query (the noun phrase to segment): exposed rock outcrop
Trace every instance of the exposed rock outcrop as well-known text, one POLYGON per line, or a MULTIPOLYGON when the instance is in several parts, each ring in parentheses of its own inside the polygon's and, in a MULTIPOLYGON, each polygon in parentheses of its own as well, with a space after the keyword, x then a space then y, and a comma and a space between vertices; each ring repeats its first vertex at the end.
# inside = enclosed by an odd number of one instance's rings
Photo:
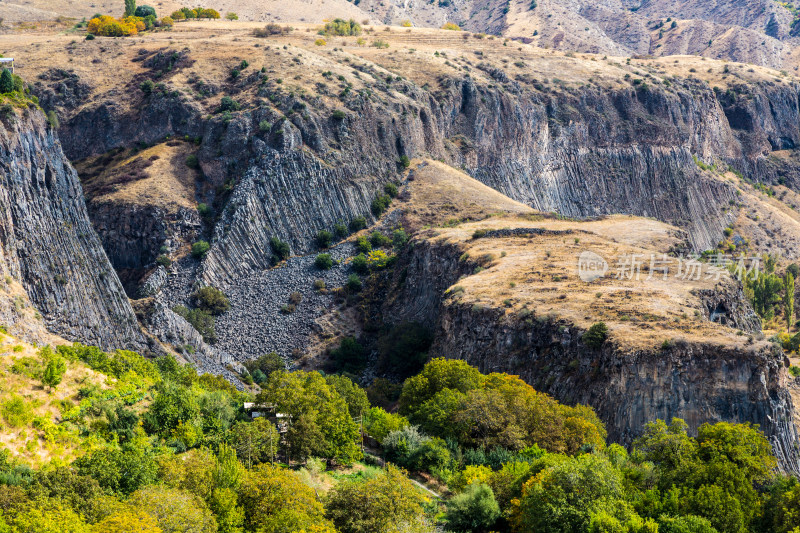
POLYGON ((181 208, 170 214, 161 207, 131 206, 121 210, 117 204, 110 202, 96 204, 90 204, 90 217, 101 239, 109 259, 119 275, 129 296, 136 297, 139 292, 139 283, 146 271, 152 266, 159 255, 174 251, 186 242, 193 242, 202 231, 202 224, 197 211, 181 208))
MULTIPOLYGON (((735 280, 718 283, 714 289, 695 290, 699 306, 697 320, 718 322, 721 336, 692 335, 686 326, 660 317, 655 325, 641 323, 643 333, 658 327, 664 342, 634 343, 624 337, 631 332, 625 325, 636 316, 617 319, 603 311, 612 307, 580 304, 579 316, 586 321, 616 320, 611 339, 597 349, 582 342, 586 326, 577 326, 569 312, 533 303, 511 313, 508 307, 532 291, 563 293, 564 306, 581 297, 575 290, 555 289, 541 263, 531 261, 515 278, 524 289, 506 289, 503 302, 488 303, 480 281, 470 284, 475 265, 462 246, 435 238, 419 239, 397 267, 403 283, 388 283, 400 287, 386 302, 383 312, 384 319, 393 323, 413 321, 431 325, 435 338, 430 355, 463 359, 485 372, 506 372, 518 375, 536 388, 568 404, 586 403, 594 408, 607 426, 611 440, 628 444, 639 435, 646 422, 677 417, 686 420, 692 430, 706 422, 725 421, 758 423, 769 438, 784 470, 800 474, 800 461, 785 359, 779 346, 763 341, 754 341, 752 335, 760 330, 760 323, 735 280), (752 333, 749 342, 746 337, 722 326, 737 328, 752 333), (532 284, 521 277, 545 280, 532 284)), ((531 239, 531 251, 556 246, 561 237, 548 244, 531 239)), ((508 288, 508 279, 497 273, 490 284, 508 288)), ((615 281, 608 289, 626 299, 624 286, 615 281)), ((604 285, 586 285, 584 289, 594 301, 594 291, 608 287, 604 285)), ((509 241, 497 247, 514 254, 509 241)), ((498 273, 512 268, 500 262, 498 273)), ((512 235, 513 231, 503 230, 494 233, 512 235)), ((658 306, 640 311, 646 315, 658 306)))
POLYGON ((0 244, 2 256, 0 263, 5 274, 20 281, 31 302, 41 314, 50 330, 64 338, 108 348, 145 349, 144 338, 117 276, 111 265, 89 220, 77 175, 63 154, 57 137, 40 111, 29 108, 7 115, 0 129, 0 244))
POLYGON ((745 349, 709 344, 678 342, 657 350, 626 352, 609 343, 600 350, 592 350, 580 342, 582 331, 569 324, 542 318, 527 320, 504 319, 501 311, 448 304, 444 308, 432 354, 463 359, 487 372, 500 371, 516 374, 539 390, 551 394, 560 401, 570 404, 590 404, 606 424, 611 440, 630 444, 648 421, 680 417, 694 430, 704 422, 724 421, 757 423, 769 437, 782 468, 796 474, 800 473, 800 456, 796 448, 798 436, 792 421, 793 405, 787 388, 787 374, 779 346, 765 344, 745 349))
MULTIPOLYGON (((203 272, 207 282, 219 283, 264 269, 269 257, 267 242, 272 235, 289 241, 295 254, 309 251, 316 232, 357 216, 371 217, 370 203, 383 184, 394 176, 397 157, 429 154, 463 169, 487 185, 537 209, 579 217, 621 212, 657 218, 687 230, 696 252, 714 247, 722 239, 722 229, 735 219, 735 187, 700 169, 696 161, 729 165, 754 181, 783 182, 800 189, 800 179, 795 167, 764 157, 772 151, 800 146, 800 88, 791 84, 755 84, 717 92, 696 79, 673 79, 669 84, 607 89, 592 86, 553 92, 519 77, 506 76, 501 90, 491 75, 488 83, 471 78, 443 78, 439 92, 428 91, 405 80, 389 101, 361 98, 348 101, 349 111, 344 119, 332 119, 320 100, 304 102, 288 97, 280 106, 305 109, 288 120, 262 109, 240 111, 230 120, 200 120, 196 104, 166 96, 147 96, 133 118, 113 111, 109 104, 85 108, 64 122, 62 133, 67 139, 81 138, 81 144, 70 144, 69 153, 76 159, 134 141, 153 143, 169 134, 202 138, 199 160, 211 186, 234 186, 213 234, 215 243, 203 272), (95 116, 106 112, 108 128, 95 116), (270 131, 260 131, 259 123, 273 124, 270 131)), ((108 250, 128 249, 123 227, 130 215, 99 225, 108 250)))

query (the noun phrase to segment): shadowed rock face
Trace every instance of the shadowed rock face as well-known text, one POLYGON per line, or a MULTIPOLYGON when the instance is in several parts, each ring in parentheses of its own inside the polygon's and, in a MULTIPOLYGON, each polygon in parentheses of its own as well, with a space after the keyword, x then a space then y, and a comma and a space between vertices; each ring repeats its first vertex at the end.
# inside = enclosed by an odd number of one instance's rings
POLYGON ((32 303, 42 315, 49 329, 67 339, 96 345, 106 348, 140 348, 144 346, 144 338, 117 276, 110 264, 89 219, 76 173, 62 153, 59 141, 40 112, 27 109, 6 120, 0 126, 0 246, 2 250, 2 268, 6 274, 20 281, 32 303))
POLYGON ((139 294, 139 289, 143 276, 152 266, 158 256, 162 254, 164 249, 172 252, 184 242, 193 242, 203 227, 197 211, 181 208, 170 214, 165 209, 154 206, 130 206, 126 209, 120 209, 118 205, 112 202, 89 203, 89 215, 111 263, 118 274, 129 297, 136 298, 139 294))

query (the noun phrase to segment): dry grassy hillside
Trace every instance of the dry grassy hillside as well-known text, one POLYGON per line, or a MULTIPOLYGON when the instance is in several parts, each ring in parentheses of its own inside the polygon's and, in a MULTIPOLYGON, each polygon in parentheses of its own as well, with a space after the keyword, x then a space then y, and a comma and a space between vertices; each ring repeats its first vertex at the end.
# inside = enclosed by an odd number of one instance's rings
POLYGON ((679 261, 673 253, 685 246, 685 234, 676 228, 654 220, 627 216, 612 216, 593 221, 575 221, 536 212, 484 186, 463 173, 436 162, 424 161, 414 166, 397 210, 406 226, 421 229, 420 237, 437 246, 457 245, 462 254, 461 261, 476 265, 475 270, 448 289, 448 296, 464 304, 504 309, 506 314, 535 313, 539 316, 553 315, 586 330, 594 322, 605 321, 615 341, 627 349, 649 349, 674 339, 742 347, 755 342, 735 330, 710 321, 701 293, 736 290, 727 273, 703 263, 700 275, 689 274, 688 263, 679 261), (588 282, 580 278, 579 257, 586 251, 598 254, 608 262, 608 271, 602 278, 588 282))
POLYGON ((165 208, 167 212, 173 212, 181 207, 196 208, 195 195, 196 172, 187 166, 186 161, 193 151, 193 143, 180 140, 172 140, 144 150, 132 155, 122 150, 115 153, 86 159, 76 165, 85 193, 97 203, 108 202, 122 202, 127 204, 165 208))
MULTIPOLYGON (((630 79, 640 77, 660 80, 675 76, 695 77, 721 88, 737 83, 790 82, 793 78, 775 69, 710 60, 695 56, 680 56, 649 59, 632 59, 621 56, 590 54, 574 54, 539 48, 507 39, 462 32, 414 28, 367 26, 361 42, 354 37, 331 37, 321 46, 316 44, 318 24, 296 24, 291 34, 265 39, 254 37, 251 32, 264 24, 243 22, 208 21, 179 23, 172 31, 148 32, 129 38, 100 38, 83 42, 81 33, 46 28, 0 34, 0 53, 17 59, 18 72, 32 82, 51 69, 65 69, 76 74, 90 85, 90 98, 115 90, 151 72, 137 58, 147 52, 162 50, 185 51, 192 60, 189 67, 164 74, 170 83, 187 90, 188 81, 199 77, 208 83, 222 84, 229 79, 230 73, 242 60, 280 78, 285 87, 309 90, 315 88, 323 72, 330 70, 356 89, 364 88, 369 82, 353 75, 353 61, 373 63, 391 73, 411 79, 420 86, 437 84, 440 74, 467 74, 486 84, 495 81, 477 64, 501 68, 511 79, 522 76, 528 81, 538 81, 547 86, 565 88, 587 84, 619 87, 630 85, 630 79), (376 41, 389 44, 384 49, 373 46, 376 41)), ((210 106, 218 104, 214 98, 201 100, 210 106)))
MULTIPOLYGON (((258 21, 311 22, 319 23, 326 19, 338 17, 351 17, 361 20, 369 17, 365 12, 346 0, 269 0, 257 1, 216 0, 203 3, 204 7, 210 7, 224 14, 228 12, 236 12, 241 20, 258 21)), ((23 22, 41 22, 63 17, 79 20, 90 17, 97 13, 119 16, 124 9, 122 2, 111 0, 90 1, 86 0, 64 0, 55 2, 47 0, 16 0, 0 4, 0 17, 4 18, 7 25, 23 22)), ((175 10, 188 5, 195 6, 190 2, 181 2, 177 0, 155 0, 150 2, 138 2, 154 6, 160 15, 168 15, 175 10)))
MULTIPOLYGON (((555 0, 479 0, 427 2, 409 2, 405 0, 363 0, 357 3, 344 0, 278 0, 252 1, 217 0, 206 4, 222 13, 235 12, 242 21, 318 24, 334 18, 350 18, 369 24, 409 25, 418 28, 438 28, 448 22, 460 24, 465 30, 508 37, 549 48, 625 56, 636 55, 660 56, 689 54, 790 69, 797 65, 796 48, 800 42, 793 28, 795 16, 791 10, 772 0, 698 1, 655 0, 645 3, 637 9, 630 9, 620 2, 595 3, 582 0, 569 4, 555 0)), ((56 2, 41 0, 16 0, 0 4, 0 20, 4 20, 6 27, 24 31, 53 25, 48 22, 58 19, 64 28, 95 13, 120 14, 122 2, 105 0, 94 2, 79 0, 56 2)), ((152 4, 160 14, 168 14, 183 5, 175 0, 155 0, 152 4)))
MULTIPOLYGON (((90 369, 80 362, 69 362, 62 382, 53 390, 43 384, 37 376, 41 371, 41 361, 40 348, 6 334, 0 334, 0 416, 2 420, 0 427, 0 445, 29 465, 38 466, 53 460, 70 462, 83 447, 91 442, 82 438, 76 428, 61 424, 65 413, 79 405, 81 388, 95 386, 105 389, 107 377, 90 369)), ((65 344, 64 339, 57 339, 54 344, 65 344)))

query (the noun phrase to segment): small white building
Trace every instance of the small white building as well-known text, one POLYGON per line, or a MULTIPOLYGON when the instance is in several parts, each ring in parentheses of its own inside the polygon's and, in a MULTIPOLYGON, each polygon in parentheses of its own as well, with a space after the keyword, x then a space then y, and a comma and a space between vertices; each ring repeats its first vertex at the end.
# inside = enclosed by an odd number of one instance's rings
POLYGON ((14 58, 0 58, 0 71, 2 71, 2 69, 7 69, 14 73, 14 58))
POLYGON ((280 433, 285 433, 288 429, 292 418, 290 414, 276 412, 275 405, 270 404, 264 405, 260 405, 253 402, 244 402, 243 407, 246 413, 253 419, 263 417, 268 418, 276 427, 280 433))

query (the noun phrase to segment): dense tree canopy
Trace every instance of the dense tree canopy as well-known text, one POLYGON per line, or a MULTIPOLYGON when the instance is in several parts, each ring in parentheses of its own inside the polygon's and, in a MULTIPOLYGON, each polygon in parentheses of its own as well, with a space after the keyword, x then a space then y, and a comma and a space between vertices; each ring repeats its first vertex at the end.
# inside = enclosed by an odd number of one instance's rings
POLYGON ((397 531, 414 531, 425 524, 424 506, 428 501, 400 470, 390 465, 385 471, 366 481, 349 481, 338 484, 329 494, 327 502, 327 516, 331 519, 338 531, 345 533, 383 533, 397 531))
POLYGON ((357 445, 359 428, 351 417, 346 400, 318 373, 288 372, 278 371, 271 374, 257 398, 257 403, 264 405, 274 405, 276 411, 291 416, 292 422, 287 438, 290 452, 295 459, 302 460, 312 455, 329 459, 348 464, 361 457, 361 453, 357 445))
POLYGON ((35 471, 4 451, 0 455, 0 532, 150 533, 431 532, 438 526, 454 531, 593 533, 796 533, 800 527, 800 482, 778 475, 769 443, 756 426, 726 423, 704 424, 693 434, 681 419, 648 423, 630 448, 605 443, 605 430, 590 407, 566 407, 509 374, 485 374, 459 360, 434 359, 402 385, 397 413, 388 382, 379 382, 382 393, 369 395, 349 376, 287 371, 272 355, 252 363, 254 370, 267 369, 257 394, 239 391, 221 377, 202 374, 168 356, 152 361, 128 351, 107 352, 79 344, 39 350, 39 358, 19 357, 14 371, 38 383, 48 361, 58 356, 71 368, 85 365, 109 377, 102 384, 85 382, 73 401, 57 400, 62 419, 59 425, 36 416, 20 394, 6 401, 4 417, 22 431, 64 435, 82 442, 73 462, 56 460, 35 471), (382 455, 387 465, 369 455, 362 460, 360 426, 361 420, 374 454, 382 455), (440 501, 412 482, 403 467, 445 495, 440 501), (243 401, 253 401, 264 416, 253 419, 243 410, 243 401))
POLYGON ((498 373, 483 375, 476 369, 459 360, 434 359, 425 366, 421 373, 406 381, 400 399, 400 411, 427 433, 445 438, 452 438, 467 446, 500 447, 512 450, 520 450, 535 443, 549 451, 575 454, 584 444, 603 448, 606 433, 603 425, 591 409, 583 406, 569 407, 560 404, 550 397, 536 391, 517 377, 498 373))

